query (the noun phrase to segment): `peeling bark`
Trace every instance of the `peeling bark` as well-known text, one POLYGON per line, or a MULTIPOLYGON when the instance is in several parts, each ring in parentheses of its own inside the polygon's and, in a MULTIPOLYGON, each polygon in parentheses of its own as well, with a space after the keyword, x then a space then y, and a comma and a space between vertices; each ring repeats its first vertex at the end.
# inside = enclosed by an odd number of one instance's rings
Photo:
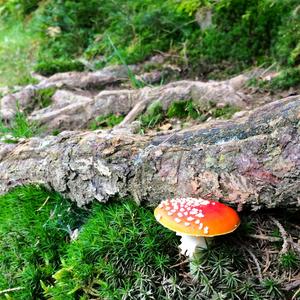
POLYGON ((300 207, 300 96, 295 96, 271 103, 255 110, 242 118, 225 121, 210 122, 177 132, 152 136, 145 136, 121 133, 117 130, 90 132, 64 132, 56 137, 35 138, 15 144, 0 144, 0 192, 4 193, 14 186, 31 183, 41 183, 63 194, 82 206, 96 199, 102 202, 108 201, 111 197, 131 195, 139 202, 156 203, 169 196, 182 195, 204 196, 208 194, 216 198, 221 198, 226 202, 239 206, 248 205, 253 209, 279 207, 300 207))

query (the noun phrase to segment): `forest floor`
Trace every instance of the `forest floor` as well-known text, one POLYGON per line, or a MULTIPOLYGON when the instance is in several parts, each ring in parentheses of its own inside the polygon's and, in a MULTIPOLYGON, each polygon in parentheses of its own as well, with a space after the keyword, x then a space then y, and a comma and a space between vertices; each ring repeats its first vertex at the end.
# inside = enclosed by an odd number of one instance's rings
MULTIPOLYGON (((130 200, 119 199, 107 204, 87 204, 85 208, 78 208, 58 194, 38 186, 28 186, 15 189, 0 197, 1 206, 0 219, 0 297, 11 299, 214 299, 298 299, 300 295, 300 233, 299 212, 296 208, 250 210, 246 207, 240 214, 242 221, 238 230, 228 236, 215 239, 210 246, 191 262, 179 254, 177 237, 156 222, 152 214, 153 205, 147 208, 137 206, 130 200)), ((280 99, 295 96, 299 92, 296 88, 280 91, 253 84, 253 79, 267 83, 274 74, 257 69, 230 80, 201 82, 188 80, 180 81, 178 68, 167 63, 159 63, 159 69, 155 69, 151 61, 152 70, 145 73, 145 66, 124 66, 110 67, 98 72, 82 73, 73 72, 56 74, 49 78, 37 76, 38 83, 5 91, 2 100, 1 114, 6 117, 0 128, 2 142, 0 146, 26 143, 27 138, 37 136, 42 140, 50 135, 55 139, 64 139, 64 130, 75 130, 79 132, 94 131, 101 134, 117 132, 147 137, 164 136, 171 137, 179 131, 184 131, 199 126, 205 128, 235 120, 243 120, 251 111, 280 99)))

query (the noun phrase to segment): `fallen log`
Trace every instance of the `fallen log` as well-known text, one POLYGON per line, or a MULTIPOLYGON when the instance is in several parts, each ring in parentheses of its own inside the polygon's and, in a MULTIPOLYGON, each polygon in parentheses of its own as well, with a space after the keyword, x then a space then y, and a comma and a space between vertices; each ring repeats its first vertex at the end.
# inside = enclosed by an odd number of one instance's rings
POLYGON ((187 129, 164 134, 151 135, 135 135, 114 130, 93 132, 67 131, 55 136, 48 136, 44 138, 32 138, 16 144, 0 144, 0 192, 5 193, 11 188, 22 184, 37 183, 43 184, 65 195, 81 206, 89 203, 95 199, 104 202, 114 197, 132 195, 136 201, 154 204, 167 197, 182 195, 201 196, 209 195, 241 208, 244 204, 254 209, 280 207, 300 207, 300 96, 293 96, 266 105, 253 111, 246 116, 228 121, 212 121, 187 129))

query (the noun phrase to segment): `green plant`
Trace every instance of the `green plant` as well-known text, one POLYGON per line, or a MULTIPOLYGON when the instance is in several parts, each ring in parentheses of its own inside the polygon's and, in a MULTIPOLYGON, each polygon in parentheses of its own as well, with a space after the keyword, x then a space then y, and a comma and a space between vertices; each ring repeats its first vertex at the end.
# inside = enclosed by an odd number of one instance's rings
POLYGON ((213 118, 217 118, 230 119, 238 110, 239 112, 239 108, 236 107, 228 104, 227 104, 223 107, 213 107, 210 112, 213 118))
MULTIPOLYGON (((37 44, 39 39, 34 29, 28 26, 25 26, 22 21, 15 17, 5 22, 1 19, 1 12, 0 15, 0 86, 5 86, 24 85, 37 82, 30 76, 37 54, 38 48, 37 44)), ((1 2, 0 4, 0 12, 1 10, 1 2)))
POLYGON ((238 287, 242 285, 242 276, 237 270, 244 268, 246 262, 241 250, 236 249, 233 252, 227 243, 217 246, 211 246, 207 249, 201 252, 192 260, 191 267, 191 273, 199 282, 201 288, 201 292, 208 298, 213 297, 221 293, 226 297, 223 299, 233 299, 238 298, 239 292, 238 287))
POLYGON ((284 21, 279 28, 278 33, 277 40, 274 46, 275 57, 283 66, 287 65, 292 66, 296 66, 300 61, 300 13, 299 6, 297 6, 292 9, 291 13, 286 16, 284 21))
POLYGON ((270 298, 271 299, 280 299, 283 295, 280 289, 279 283, 276 280, 269 278, 263 280, 262 284, 266 292, 266 293, 270 298))
POLYGON ((76 208, 76 206, 62 198, 58 193, 50 191, 40 186, 34 185, 16 188, 7 194, 0 196, 0 203, 1 207, 0 214, 0 299, 4 296, 1 290, 20 288, 19 290, 7 292, 7 299, 43 299, 43 291, 40 284, 40 280, 46 284, 51 284, 53 280, 51 276, 57 271, 60 264, 60 256, 64 253, 66 246, 69 242, 72 231, 80 226, 88 214, 82 209, 76 208))
POLYGON ((257 78, 253 78, 248 81, 248 86, 258 87, 264 90, 274 92, 279 91, 286 90, 292 87, 296 87, 300 85, 300 68, 298 67, 293 67, 295 68, 288 67, 290 68, 285 68, 280 71, 279 75, 278 75, 270 80, 262 80, 257 78))
POLYGON ((103 116, 99 116, 95 118, 96 119, 92 121, 89 127, 91 130, 95 130, 101 128, 113 127, 121 123, 124 118, 124 116, 120 115, 108 114, 110 115, 103 116))
POLYGON ((128 66, 124 58, 120 52, 116 47, 111 39, 109 35, 108 34, 107 39, 109 44, 113 49, 114 53, 118 58, 122 64, 126 67, 127 73, 130 80, 131 84, 134 88, 140 88, 144 87, 144 83, 142 81, 138 80, 134 74, 128 66))
POLYGON ((4 135, 10 134, 13 137, 17 139, 20 138, 28 138, 32 137, 41 133, 42 129, 37 122, 29 121, 24 113, 22 113, 18 108, 14 118, 8 125, 4 125, 2 121, 0 119, 0 137, 4 135))
POLYGON ((195 119, 199 117, 200 116, 200 112, 198 111, 196 106, 191 99, 188 101, 175 101, 170 105, 166 114, 168 118, 190 118, 195 119))
POLYGON ((38 63, 34 66, 34 70, 42 75, 47 76, 53 75, 53 74, 62 72, 75 71, 82 71, 84 70, 84 66, 81 62, 71 59, 63 57, 55 59, 51 58, 44 57, 42 58, 40 57, 38 63))
POLYGON ((145 113, 139 117, 139 119, 141 123, 142 128, 147 129, 153 128, 153 127, 161 122, 164 118, 164 114, 162 106, 160 102, 161 101, 155 101, 150 105, 149 105, 145 113))
POLYGON ((299 266, 300 260, 300 259, 293 251, 289 250, 289 251, 281 255, 279 261, 281 267, 285 269, 295 269, 299 266))
POLYGON ((29 107, 28 105, 25 110, 25 113, 28 114, 32 112, 33 110, 37 109, 41 109, 49 106, 52 102, 52 97, 54 94, 56 90, 56 88, 52 87, 49 88, 39 89, 35 91, 32 103, 31 102, 29 107))
POLYGON ((297 66, 299 59, 299 4, 297 0, 276 1, 270 0, 251 1, 225 0, 218 1, 206 0, 186 0, 182 1, 170 0, 147 0, 143 1, 133 0, 106 1, 102 0, 92 0, 87 3, 83 0, 75 1, 36 1, 10 0, 0 4, 0 14, 5 23, 18 20, 18 26, 6 26, 2 36, 0 28, 0 66, 5 75, 0 77, 9 83, 18 81, 24 73, 28 74, 36 57, 35 53, 38 51, 36 70, 46 75, 71 70, 83 70, 83 65, 76 60, 82 55, 89 59, 98 59, 98 65, 121 63, 132 64, 142 61, 159 51, 174 53, 176 62, 183 65, 187 72, 202 75, 219 72, 229 75, 253 64, 260 64, 276 60, 282 65, 297 66), (204 10, 212 10, 212 25, 201 31, 195 19, 195 14, 199 7, 204 10), (21 72, 14 77, 8 73, 16 75, 16 69, 21 72), (39 43, 30 43, 33 38, 39 43), (34 44, 33 51, 23 50, 31 48, 34 44), (8 52, 6 45, 13 50, 8 52), (12 80, 6 79, 8 74, 12 80), (13 33, 13 28, 18 29, 13 33))
POLYGON ((291 87, 300 85, 300 68, 289 68, 282 71, 281 71, 280 75, 274 78, 269 82, 265 82, 265 87, 275 91, 278 90, 285 90, 290 88, 291 87))

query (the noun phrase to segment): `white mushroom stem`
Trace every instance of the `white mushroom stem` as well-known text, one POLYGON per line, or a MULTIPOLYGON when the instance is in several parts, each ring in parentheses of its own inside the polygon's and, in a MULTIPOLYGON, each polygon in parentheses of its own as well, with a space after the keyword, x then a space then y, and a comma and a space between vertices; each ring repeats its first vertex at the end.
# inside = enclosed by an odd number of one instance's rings
POLYGON ((189 258, 192 258, 195 252, 197 247, 199 248, 206 249, 207 247, 207 242, 205 237, 185 235, 181 233, 176 232, 177 235, 181 236, 181 243, 179 246, 179 247, 181 250, 181 254, 186 255, 184 256, 189 256, 189 258))

